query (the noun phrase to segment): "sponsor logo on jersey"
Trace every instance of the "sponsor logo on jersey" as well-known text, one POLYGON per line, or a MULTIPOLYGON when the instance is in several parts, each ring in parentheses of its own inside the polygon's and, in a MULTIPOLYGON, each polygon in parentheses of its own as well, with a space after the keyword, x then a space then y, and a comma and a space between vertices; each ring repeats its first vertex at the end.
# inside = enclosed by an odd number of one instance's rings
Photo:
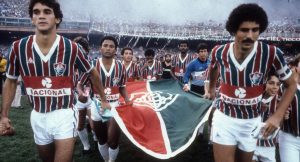
POLYGON ((43 87, 47 88, 51 88, 52 86, 52 80, 51 79, 46 77, 47 78, 42 79, 42 83, 43 87))
POLYGON ((250 79, 253 85, 258 85, 260 82, 263 76, 263 74, 258 72, 255 72, 250 74, 250 79))
POLYGON ((194 80, 205 80, 206 78, 206 74, 205 76, 206 72, 207 71, 202 71, 200 72, 196 72, 192 73, 193 79, 194 80))
POLYGON ((230 86, 223 84, 222 85, 220 90, 221 100, 222 100, 227 103, 235 105, 252 105, 257 104, 261 101, 262 97, 262 93, 261 91, 262 87, 258 86, 256 90, 252 87, 248 88, 242 87, 230 86))
POLYGON ((234 93, 235 93, 236 97, 241 98, 245 98, 246 94, 246 90, 242 88, 237 88, 239 89, 236 89, 234 93))
POLYGON ((64 88, 57 88, 57 86, 52 84, 54 83, 50 77, 45 77, 40 80, 40 84, 36 84, 34 88, 31 86, 26 87, 26 91, 28 95, 35 96, 48 96, 55 97, 62 96, 71 95, 71 88, 66 87, 64 88))
POLYGON ((58 76, 62 76, 66 69, 66 65, 60 62, 59 63, 55 63, 54 65, 54 69, 56 73, 58 76))
MULTIPOLYGON (((258 104, 261 100, 262 96, 257 97, 253 98, 245 99, 240 99, 227 96, 223 94, 221 94, 221 98, 224 102, 229 103, 235 105, 253 105, 258 104)), ((239 95, 241 95, 240 93, 239 95)))
MULTIPOLYGON (((120 97, 119 90, 119 88, 117 87, 111 87, 113 88, 109 87, 107 87, 104 89, 104 93, 107 101, 110 102, 118 101, 120 97)), ((95 94, 95 97, 99 99, 101 99, 99 94, 95 94)))

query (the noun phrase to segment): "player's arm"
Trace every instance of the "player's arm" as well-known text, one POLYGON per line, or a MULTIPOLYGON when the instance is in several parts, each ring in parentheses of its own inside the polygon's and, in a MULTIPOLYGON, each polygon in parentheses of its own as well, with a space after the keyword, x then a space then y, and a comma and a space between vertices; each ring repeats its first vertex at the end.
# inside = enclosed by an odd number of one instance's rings
POLYGON ((177 79, 174 73, 175 69, 176 68, 172 66, 170 72, 171 75, 174 80, 178 80, 177 79))
POLYGON ((190 89, 188 83, 191 76, 192 71, 193 69, 192 68, 193 64, 191 63, 189 64, 188 65, 186 69, 186 71, 183 77, 183 84, 184 82, 183 90, 185 91, 189 91, 190 89))
MULTIPOLYGON (((17 79, 15 79, 7 78, 3 86, 2 99, 2 110, 0 124, 0 131, 6 130, 4 129, 9 129, 11 126, 8 116, 9 116, 9 113, 10 107, 15 95, 17 84, 17 79)), ((3 132, 0 132, 1 133, 3 132)))
POLYGON ((297 88, 297 74, 294 72, 292 72, 292 75, 287 79, 283 81, 283 86, 285 86, 284 91, 282 95, 281 99, 277 105, 276 112, 270 117, 268 119, 265 123, 266 123, 266 126, 264 126, 265 130, 264 135, 264 137, 266 137, 273 133, 278 127, 279 129, 280 123, 284 117, 286 112, 289 105, 292 100, 297 88))
POLYGON ((206 81, 207 87, 208 85, 207 94, 203 97, 210 99, 214 99, 215 97, 215 93, 216 85, 219 74, 217 65, 215 63, 215 66, 210 66, 208 76, 208 81, 206 81))
POLYGON ((121 86, 123 87, 119 87, 119 91, 122 97, 124 98, 125 102, 125 103, 129 103, 130 102, 126 88, 126 86, 121 86))
POLYGON ((77 86, 76 86, 78 94, 78 99, 76 104, 77 108, 81 109, 82 108, 88 107, 91 103, 91 100, 89 95, 89 91, 87 92, 85 92, 84 85, 85 85, 89 82, 88 75, 89 74, 83 73, 84 74, 80 76, 78 80, 77 86))
POLYGON ((104 109, 108 108, 109 109, 111 108, 110 104, 107 101, 104 93, 104 89, 102 85, 102 80, 101 82, 100 76, 97 70, 95 69, 97 68, 93 68, 90 72, 90 81, 91 81, 93 86, 99 94, 101 99, 102 108, 104 109))
POLYGON ((89 74, 85 73, 81 73, 79 76, 77 86, 76 84, 77 91, 79 96, 82 96, 84 93, 84 85, 87 84, 88 80, 88 78, 89 74))
POLYGON ((207 96, 209 89, 209 82, 210 81, 206 80, 204 82, 204 89, 205 93, 204 96, 207 96))

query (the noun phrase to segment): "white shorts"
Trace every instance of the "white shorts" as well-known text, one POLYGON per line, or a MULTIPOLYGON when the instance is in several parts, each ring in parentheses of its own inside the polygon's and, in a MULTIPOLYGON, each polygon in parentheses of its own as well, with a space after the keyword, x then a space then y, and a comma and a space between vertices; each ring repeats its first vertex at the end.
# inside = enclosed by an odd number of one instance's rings
POLYGON ((300 137, 296 137, 288 133, 286 133, 282 131, 280 131, 279 134, 278 143, 279 141, 279 150, 281 162, 300 162, 300 137))
POLYGON ((229 145, 236 146, 241 150, 246 152, 250 152, 254 151, 256 147, 256 143, 257 139, 253 138, 251 135, 252 130, 254 129, 257 124, 261 122, 261 117, 254 118, 250 119, 243 119, 233 118, 224 114, 218 110, 216 110, 213 117, 212 122, 212 128, 211 132, 212 136, 211 138, 213 142, 223 145, 229 145))
POLYGON ((92 104, 92 101, 89 97, 88 100, 86 103, 83 103, 81 102, 77 99, 75 106, 73 107, 79 111, 80 110, 84 110, 85 109, 90 110, 91 106, 89 105, 92 104))
POLYGON ((276 162, 275 153, 275 147, 265 147, 257 146, 255 152, 254 150, 253 160, 263 162, 276 162))
POLYGON ((74 110, 70 108, 68 109, 61 109, 46 113, 42 113, 36 112, 34 109, 31 113, 31 118, 30 116, 31 124, 34 134, 34 139, 36 144, 39 145, 46 145, 50 143, 54 142, 54 140, 71 138, 77 136, 77 121, 78 115, 77 111, 74 110))
MULTIPOLYGON (((94 102, 95 100, 94 98, 91 105, 90 103, 91 115, 91 119, 94 121, 102 121, 102 116, 100 116, 104 113, 101 111, 103 111, 100 105, 99 106, 100 101, 94 102)), ((115 108, 115 107, 119 106, 119 102, 117 101, 115 102, 110 102, 110 104, 111 108, 115 108)))

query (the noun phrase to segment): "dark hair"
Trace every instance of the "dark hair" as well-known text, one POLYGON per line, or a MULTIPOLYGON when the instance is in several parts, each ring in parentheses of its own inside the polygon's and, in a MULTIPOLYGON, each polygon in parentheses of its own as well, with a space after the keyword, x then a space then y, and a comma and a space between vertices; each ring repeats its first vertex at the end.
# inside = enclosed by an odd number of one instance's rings
POLYGON ((147 49, 144 54, 146 56, 155 56, 155 51, 152 49, 147 49))
POLYGON ((89 53, 90 48, 89 47, 89 43, 87 39, 81 36, 77 36, 79 37, 74 38, 73 41, 81 45, 86 52, 89 53))
POLYGON ((170 56, 170 57, 173 56, 169 53, 167 53, 163 56, 165 57, 170 56))
POLYGON ((242 4, 235 8, 230 14, 228 19, 226 23, 226 30, 232 35, 234 35, 237 31, 242 23, 246 21, 255 22, 258 24, 259 24, 259 31, 260 33, 264 32, 268 25, 268 18, 266 12, 261 7, 256 4, 252 3, 248 3, 250 4, 242 4))
POLYGON ((205 43, 200 43, 199 45, 198 43, 197 50, 197 54, 200 50, 207 49, 208 51, 208 45, 205 43))
POLYGON ((294 67, 298 66, 298 64, 300 61, 300 52, 299 55, 298 53, 290 63, 290 65, 294 67))
POLYGON ((60 20, 60 22, 56 25, 57 29, 62 21, 63 15, 63 14, 61 10, 60 5, 56 0, 31 0, 29 4, 29 9, 28 7, 29 14, 32 19, 33 15, 33 8, 36 3, 40 3, 47 6, 52 9, 53 9, 53 10, 55 17, 56 18, 60 20))
POLYGON ((100 44, 101 47, 102 45, 105 40, 109 40, 113 41, 115 45, 115 49, 117 49, 118 45, 118 43, 116 39, 117 38, 115 38, 112 36, 105 36, 101 39, 100 44))
POLYGON ((180 41, 178 46, 180 46, 182 44, 187 44, 188 48, 189 46, 189 44, 187 40, 182 40, 180 41))
POLYGON ((269 81, 270 80, 272 76, 276 76, 278 79, 278 76, 273 68, 268 72, 267 77, 267 81, 269 81))
POLYGON ((121 55, 124 55, 125 51, 126 50, 130 50, 132 53, 133 55, 133 49, 129 47, 124 47, 121 51, 121 55))

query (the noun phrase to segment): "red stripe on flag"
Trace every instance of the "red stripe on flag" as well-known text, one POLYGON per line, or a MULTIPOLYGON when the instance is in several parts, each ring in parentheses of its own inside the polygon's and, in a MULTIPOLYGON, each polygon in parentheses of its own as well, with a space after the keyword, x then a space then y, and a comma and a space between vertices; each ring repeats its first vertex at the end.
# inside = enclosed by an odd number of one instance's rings
MULTIPOLYGON (((138 107, 133 104, 128 104, 126 105, 122 105, 116 108, 118 114, 126 128, 128 132, 138 144, 153 152, 160 154, 167 154, 167 152, 162 133, 160 121, 156 112, 152 108, 144 106, 139 105, 138 107)), ((146 82, 134 82, 130 83, 127 83, 126 87, 129 94, 141 92, 147 92, 146 86, 146 82)), ((134 104, 134 100, 138 97, 142 97, 140 95, 136 95, 132 100, 134 104)), ((121 125, 122 130, 123 129, 121 125)))
POLYGON ((134 139, 134 140, 147 149, 160 154, 165 154, 167 153, 161 129, 160 122, 157 115, 155 111, 150 108, 143 107, 139 106, 140 107, 135 107, 131 105, 122 105, 116 109, 126 128, 131 135, 134 139))

